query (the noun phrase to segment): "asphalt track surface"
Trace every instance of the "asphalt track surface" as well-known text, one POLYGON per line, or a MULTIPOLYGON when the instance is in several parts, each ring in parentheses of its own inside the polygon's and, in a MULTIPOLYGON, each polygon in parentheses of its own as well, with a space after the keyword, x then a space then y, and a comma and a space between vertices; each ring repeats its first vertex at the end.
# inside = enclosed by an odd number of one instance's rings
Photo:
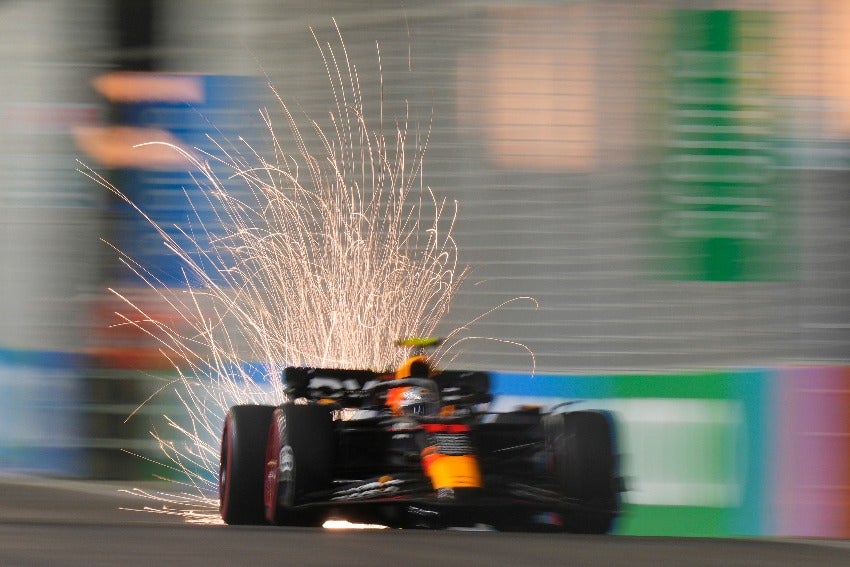
POLYGON ((186 524, 182 518, 122 509, 146 507, 152 502, 120 491, 132 485, 0 476, 0 567, 57 566, 216 566, 220 565, 365 566, 445 566, 450 565, 523 566, 528 565, 619 566, 634 565, 669 566, 829 566, 850 565, 850 542, 830 540, 718 539, 499 533, 488 531, 360 530, 299 529, 186 524))

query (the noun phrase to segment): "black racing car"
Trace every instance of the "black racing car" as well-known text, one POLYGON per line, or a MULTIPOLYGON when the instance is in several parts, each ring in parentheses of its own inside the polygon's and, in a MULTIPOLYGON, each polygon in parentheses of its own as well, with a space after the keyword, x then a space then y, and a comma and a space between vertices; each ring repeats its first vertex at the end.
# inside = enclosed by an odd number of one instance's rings
POLYGON ((219 482, 221 516, 226 523, 319 526, 330 516, 403 528, 486 524, 500 530, 549 530, 599 534, 609 532, 619 511, 622 481, 619 475, 614 418, 609 412, 572 410, 571 404, 548 414, 533 406, 502 413, 488 412, 490 376, 485 372, 432 370, 425 356, 415 356, 391 374, 359 370, 287 367, 283 375, 289 401, 277 406, 237 405, 227 412, 222 437, 219 482))

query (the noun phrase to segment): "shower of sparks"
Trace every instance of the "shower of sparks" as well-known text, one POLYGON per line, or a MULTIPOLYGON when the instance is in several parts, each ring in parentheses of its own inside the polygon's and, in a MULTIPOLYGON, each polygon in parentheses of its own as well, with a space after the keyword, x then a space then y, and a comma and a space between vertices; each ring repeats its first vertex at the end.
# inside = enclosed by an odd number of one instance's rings
MULTIPOLYGON (((143 507, 145 511, 179 515, 194 523, 219 523, 217 489, 220 430, 227 409, 237 403, 279 404, 286 399, 279 375, 289 365, 386 370, 410 354, 393 343, 399 337, 432 335, 468 271, 458 265, 458 250, 452 234, 458 205, 437 197, 423 182, 422 167, 429 134, 410 127, 407 115, 393 126, 391 136, 384 133, 382 100, 380 126, 373 131, 367 121, 357 71, 339 34, 339 47, 321 43, 314 34, 329 79, 333 101, 328 128, 309 120, 320 150, 315 154, 283 98, 272 88, 297 151, 288 154, 276 134, 270 112, 260 111, 272 143, 268 156, 240 139, 238 145, 215 143, 216 154, 162 142, 189 162, 204 203, 190 202, 196 218, 190 226, 176 227, 184 239, 179 242, 114 185, 86 165, 80 171, 125 201, 154 226, 167 249, 181 259, 186 287, 166 287, 153 272, 113 245, 120 261, 154 292, 177 317, 159 321, 145 306, 113 289, 129 310, 121 319, 150 336, 176 371, 176 378, 159 391, 174 390, 185 411, 185 418, 164 417, 170 436, 153 431, 163 455, 157 462, 185 480, 171 480, 178 492, 133 491, 163 507, 143 507), (221 228, 205 227, 198 210, 212 207, 221 228), (229 188, 234 180, 242 187, 237 193, 229 188)), ((437 360, 459 342, 456 338, 434 353, 437 360)), ((466 326, 448 334, 451 339, 466 326)))

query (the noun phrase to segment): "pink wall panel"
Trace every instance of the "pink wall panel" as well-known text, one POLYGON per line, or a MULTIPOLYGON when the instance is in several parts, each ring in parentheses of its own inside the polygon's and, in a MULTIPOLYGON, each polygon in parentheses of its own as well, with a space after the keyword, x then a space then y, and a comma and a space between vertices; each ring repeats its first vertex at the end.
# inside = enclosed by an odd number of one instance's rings
POLYGON ((779 386, 776 431, 777 444, 774 467, 776 492, 774 502, 777 513, 776 526, 777 535, 832 537, 850 537, 850 405, 850 369, 843 367, 789 367, 778 370, 779 386))

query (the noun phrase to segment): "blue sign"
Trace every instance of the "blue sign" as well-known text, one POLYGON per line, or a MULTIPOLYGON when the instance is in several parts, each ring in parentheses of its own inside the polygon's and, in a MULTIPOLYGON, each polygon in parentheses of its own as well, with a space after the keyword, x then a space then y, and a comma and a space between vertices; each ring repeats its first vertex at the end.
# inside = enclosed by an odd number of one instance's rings
MULTIPOLYGON (((220 269, 228 265, 228 257, 216 255, 212 241, 224 233, 222 212, 211 192, 212 185, 204 175, 187 164, 184 169, 141 168, 120 170, 115 185, 151 219, 146 219, 127 203, 116 199, 113 205, 116 233, 109 238, 117 247, 147 272, 147 278, 158 286, 179 287, 202 285, 205 278, 187 267, 187 263, 164 243, 170 239, 198 266, 201 273, 221 284, 220 269), (166 238, 155 227, 165 232, 166 238)), ((249 152, 242 139, 256 145, 263 124, 258 113, 261 81, 253 77, 231 76, 191 76, 203 84, 202 102, 144 101, 118 105, 119 120, 123 126, 164 130, 184 148, 191 149, 193 155, 208 163, 223 187, 231 194, 248 194, 248 189, 240 179, 232 179, 233 169, 225 164, 233 161, 227 154, 238 158, 249 152)), ((128 269, 116 276, 121 281, 137 283, 139 278, 128 269)), ((244 157, 251 165, 257 160, 250 154, 244 157)), ((159 142, 153 133, 151 142, 159 142)))

